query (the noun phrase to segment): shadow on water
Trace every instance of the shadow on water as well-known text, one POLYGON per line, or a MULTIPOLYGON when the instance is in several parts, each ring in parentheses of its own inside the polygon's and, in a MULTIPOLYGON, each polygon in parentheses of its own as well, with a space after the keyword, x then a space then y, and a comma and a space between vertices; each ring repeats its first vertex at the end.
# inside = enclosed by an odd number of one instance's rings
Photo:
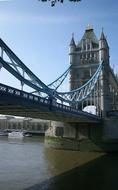
POLYGON ((88 190, 86 189, 95 190, 118 190, 118 153, 113 153, 111 154, 107 154, 93 160, 87 163, 63 173, 57 176, 53 177, 48 180, 45 180, 45 181, 41 183, 25 189, 26 190, 67 190, 65 189, 72 190, 88 190))

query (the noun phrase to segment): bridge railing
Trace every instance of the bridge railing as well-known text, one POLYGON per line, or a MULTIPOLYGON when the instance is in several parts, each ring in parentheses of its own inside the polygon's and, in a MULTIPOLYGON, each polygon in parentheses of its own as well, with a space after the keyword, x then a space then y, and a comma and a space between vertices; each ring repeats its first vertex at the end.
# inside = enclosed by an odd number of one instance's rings
POLYGON ((73 108, 70 106, 58 103, 59 102, 53 101, 51 103, 50 99, 46 99, 39 96, 33 95, 30 93, 16 89, 14 88, 0 83, 0 95, 6 94, 11 96, 12 97, 17 97, 25 99, 23 100, 28 100, 33 102, 34 103, 45 106, 50 110, 48 111, 55 111, 59 110, 63 112, 68 112, 73 114, 77 114, 78 116, 78 114, 86 117, 89 116, 87 117, 92 117, 92 119, 101 119, 99 118, 95 115, 73 108))

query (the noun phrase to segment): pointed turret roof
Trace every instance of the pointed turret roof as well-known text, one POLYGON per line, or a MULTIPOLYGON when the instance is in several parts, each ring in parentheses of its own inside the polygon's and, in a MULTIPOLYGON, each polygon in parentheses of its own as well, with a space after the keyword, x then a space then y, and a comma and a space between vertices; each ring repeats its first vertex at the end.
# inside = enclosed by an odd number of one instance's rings
POLYGON ((82 44, 82 41, 87 39, 92 40, 90 41, 94 44, 97 44, 98 46, 99 42, 96 36, 92 27, 93 26, 88 25, 82 38, 78 45, 79 46, 83 45, 82 44))
POLYGON ((103 30, 103 27, 102 30, 100 37, 100 40, 106 40, 103 30))
POLYGON ((73 32, 72 37, 70 42, 70 46, 76 46, 74 38, 74 34, 73 32))
POLYGON ((103 31, 103 27, 102 30, 100 37, 100 40, 104 40, 106 46, 109 47, 108 44, 108 43, 103 31))

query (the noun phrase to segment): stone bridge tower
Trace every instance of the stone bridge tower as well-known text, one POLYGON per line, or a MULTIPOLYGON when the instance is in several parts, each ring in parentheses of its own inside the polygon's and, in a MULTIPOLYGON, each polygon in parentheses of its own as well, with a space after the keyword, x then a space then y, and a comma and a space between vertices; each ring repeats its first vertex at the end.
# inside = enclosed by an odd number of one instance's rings
MULTIPOLYGON (((70 60, 69 58, 70 63, 72 66, 70 73, 70 90, 76 89, 86 83, 93 75, 97 69, 101 61, 104 61, 104 65, 102 73, 100 78, 98 91, 96 95, 96 108, 98 113, 99 111, 99 116, 101 113, 104 117, 109 108, 109 78, 107 70, 108 70, 109 64, 109 47, 103 31, 101 33, 99 41, 96 36, 92 27, 93 26, 88 25, 82 38, 78 44, 76 44, 74 38, 74 34, 72 37, 70 44, 69 50, 69 54, 70 60)), ((93 98, 91 96, 89 99, 89 105, 91 101, 94 106, 93 98)), ((76 105, 79 109, 84 109, 82 108, 86 105, 76 105)))
POLYGON ((102 30, 99 40, 97 38, 92 27, 88 26, 85 31, 84 35, 78 44, 76 44, 74 38, 73 34, 70 44, 69 53, 70 63, 72 66, 70 72, 70 90, 76 89, 86 83, 93 75, 96 71, 100 63, 103 62, 103 67, 97 83, 97 87, 95 91, 89 98, 81 104, 75 105, 71 105, 79 109, 81 109, 87 105, 83 103, 95 105, 96 107, 97 114, 103 116, 103 119, 101 123, 83 122, 65 122, 67 121, 61 122, 51 121, 49 129, 45 141, 47 145, 55 148, 77 150, 83 151, 88 150, 96 151, 105 150, 118 150, 118 143, 115 145, 113 144, 114 140, 118 139, 118 112, 116 117, 107 117, 108 110, 113 110, 116 106, 118 110, 118 82, 113 73, 110 67, 109 62, 109 47, 105 36, 102 30))

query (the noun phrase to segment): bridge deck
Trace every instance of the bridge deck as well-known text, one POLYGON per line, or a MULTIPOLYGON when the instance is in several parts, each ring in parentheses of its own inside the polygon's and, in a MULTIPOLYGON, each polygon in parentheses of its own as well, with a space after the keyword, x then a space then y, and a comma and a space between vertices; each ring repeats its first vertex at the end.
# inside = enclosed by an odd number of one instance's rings
POLYGON ((83 112, 79 110, 76 110, 68 106, 61 104, 55 102, 54 104, 50 104, 50 100, 45 99, 27 92, 16 89, 6 85, 0 84, 0 114, 12 115, 28 117, 37 118, 48 120, 62 121, 65 122, 86 122, 97 123, 102 121, 102 119, 94 115, 90 114, 86 112, 83 112))

